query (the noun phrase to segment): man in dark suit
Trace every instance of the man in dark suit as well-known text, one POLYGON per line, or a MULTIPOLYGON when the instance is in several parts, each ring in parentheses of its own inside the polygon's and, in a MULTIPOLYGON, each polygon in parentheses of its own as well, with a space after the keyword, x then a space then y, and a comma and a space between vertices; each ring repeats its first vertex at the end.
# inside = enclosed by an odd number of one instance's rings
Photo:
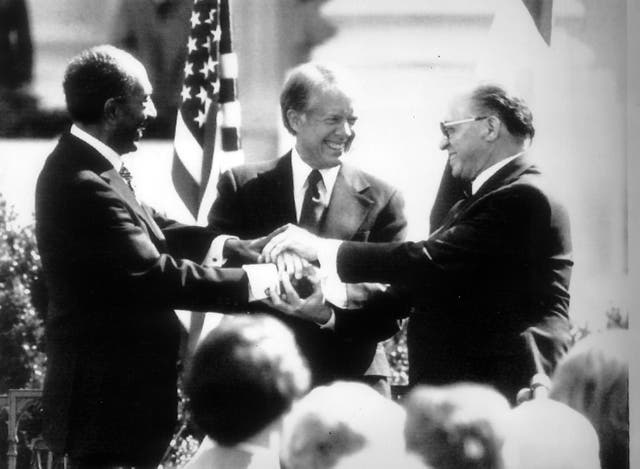
POLYGON ((569 280, 572 267, 569 222, 566 210, 545 189, 540 172, 524 155, 534 132, 531 113, 524 103, 497 86, 481 86, 453 101, 447 121, 441 124, 443 135, 441 149, 448 151, 453 176, 472 183, 472 194, 453 206, 437 230, 426 241, 402 243, 367 243, 321 240, 295 227, 289 227, 271 240, 263 251, 267 259, 289 249, 308 259, 319 259, 323 268, 338 275, 345 282, 382 281, 404 288, 416 308, 409 321, 408 340, 411 383, 441 384, 464 380, 492 384, 514 402, 518 389, 527 385, 536 370, 531 352, 523 336, 525 330, 537 334, 541 343, 540 351, 551 366, 568 341, 569 280))
POLYGON ((39 177, 36 190, 36 234, 49 294, 47 324, 47 373, 44 386, 45 436, 52 450, 69 456, 73 467, 157 466, 169 442, 176 422, 176 365, 181 328, 172 308, 229 310, 247 306, 249 294, 248 274, 242 269, 207 269, 196 263, 205 259, 215 234, 203 228, 178 225, 137 201, 120 156, 134 150, 148 120, 155 116, 150 84, 142 64, 127 53, 111 46, 100 46, 82 53, 70 62, 63 80, 67 106, 74 123, 48 158, 39 177))
MULTIPOLYGON (((399 241, 404 238, 406 223, 403 213, 403 202, 398 191, 376 178, 341 161, 355 137, 353 128, 356 120, 351 94, 346 77, 335 70, 319 64, 307 63, 293 69, 285 83, 280 98, 284 125, 295 138, 294 148, 278 159, 236 167, 222 175, 218 185, 218 196, 210 213, 210 224, 216 231, 247 238, 263 236, 286 223, 298 223, 322 237, 362 241, 399 241)), ((401 312, 401 306, 390 299, 383 284, 345 285, 338 282, 331 286, 325 285, 327 300, 314 315, 313 320, 279 315, 293 330, 312 371, 314 385, 338 379, 357 379, 373 385, 384 393, 390 392, 387 378, 390 370, 384 351, 378 342, 391 336, 398 330, 394 315, 401 312)))

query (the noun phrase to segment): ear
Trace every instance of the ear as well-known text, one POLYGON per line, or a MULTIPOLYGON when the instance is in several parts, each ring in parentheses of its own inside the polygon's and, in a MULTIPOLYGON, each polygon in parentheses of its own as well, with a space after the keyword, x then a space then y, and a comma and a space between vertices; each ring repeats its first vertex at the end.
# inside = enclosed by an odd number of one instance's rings
POLYGON ((288 109, 286 112, 286 116, 289 124, 292 129, 297 133, 298 132, 304 118, 303 114, 296 111, 292 109, 288 109))
POLYGON ((110 98, 105 101, 103 108, 103 112, 104 120, 108 122, 118 117, 118 113, 120 112, 119 104, 115 98, 110 98))
POLYGON ((495 141, 499 136, 502 124, 498 117, 492 115, 486 119, 487 123, 487 130, 486 139, 489 141, 495 141))

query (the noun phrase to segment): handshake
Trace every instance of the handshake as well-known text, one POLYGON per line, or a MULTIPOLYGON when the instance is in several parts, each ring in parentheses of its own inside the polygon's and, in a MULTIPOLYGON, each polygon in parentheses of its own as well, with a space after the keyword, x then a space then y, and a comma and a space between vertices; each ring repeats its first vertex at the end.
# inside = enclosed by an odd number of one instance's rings
POLYGON ((322 324, 330 319, 332 312, 331 307, 326 305, 323 291, 320 270, 310 262, 317 261, 319 249, 322 239, 293 224, 286 224, 266 236, 249 240, 229 239, 224 242, 223 256, 232 264, 274 263, 278 272, 278 287, 269 289, 266 304, 282 312, 322 324))
POLYGON ((280 271, 284 270, 290 274, 299 277, 309 263, 317 260, 319 247, 322 239, 295 225, 287 224, 262 237, 250 240, 229 239, 225 242, 223 256, 233 262, 252 263, 275 263, 280 271))

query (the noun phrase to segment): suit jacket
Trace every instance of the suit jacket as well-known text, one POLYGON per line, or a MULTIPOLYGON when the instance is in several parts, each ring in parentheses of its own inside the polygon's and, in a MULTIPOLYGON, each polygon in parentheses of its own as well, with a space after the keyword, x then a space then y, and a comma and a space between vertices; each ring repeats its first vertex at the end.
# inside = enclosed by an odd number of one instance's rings
MULTIPOLYGON (((316 384, 338 379, 352 379, 368 375, 389 375, 389 366, 382 347, 378 347, 378 341, 388 338, 397 331, 396 313, 400 314, 403 306, 389 295, 382 285, 369 285, 349 286, 350 298, 360 298, 362 309, 346 311, 336 310, 336 323, 334 331, 320 329, 318 325, 296 318, 272 312, 292 328, 302 352, 307 358, 316 384)), ((282 158, 234 168, 222 175, 218 185, 218 195, 209 217, 210 224, 218 231, 249 239, 265 235, 287 223, 296 223, 291 156, 289 152, 282 158)), ((406 223, 403 213, 403 202, 398 192, 385 183, 351 166, 342 164, 320 230, 320 236, 349 240, 372 241, 398 241, 404 238, 406 223)))
POLYGON ((69 134, 64 134, 47 160, 37 182, 36 197, 36 234, 49 295, 46 329, 48 365, 44 388, 45 435, 54 452, 67 452, 74 458, 93 458, 105 464, 141 464, 158 463, 173 432, 176 419, 176 362, 178 355, 180 327, 172 308, 207 310, 214 307, 225 309, 246 305, 248 292, 246 275, 239 269, 222 270, 204 269, 191 260, 173 258, 171 252, 202 260, 215 233, 201 228, 180 226, 140 204, 111 164, 89 145, 69 134))
POLYGON ((567 212, 545 189, 538 169, 521 156, 503 167, 484 184, 475 195, 454 205, 438 230, 423 242, 383 244, 343 243, 338 252, 338 273, 344 281, 381 281, 404 286, 418 310, 409 320, 408 342, 411 382, 436 384, 465 380, 490 383, 513 399, 518 389, 526 385, 535 371, 531 354, 521 335, 527 328, 537 326, 550 332, 551 348, 563 346, 568 328, 569 284, 572 265, 569 223, 567 212))

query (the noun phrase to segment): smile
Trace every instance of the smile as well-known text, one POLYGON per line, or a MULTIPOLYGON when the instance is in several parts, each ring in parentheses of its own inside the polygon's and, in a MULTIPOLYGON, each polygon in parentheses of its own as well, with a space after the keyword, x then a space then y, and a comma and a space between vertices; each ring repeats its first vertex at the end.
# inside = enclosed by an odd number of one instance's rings
POLYGON ((344 151, 345 145, 345 143, 343 143, 327 142, 329 141, 325 142, 326 145, 333 150, 338 151, 344 151))

